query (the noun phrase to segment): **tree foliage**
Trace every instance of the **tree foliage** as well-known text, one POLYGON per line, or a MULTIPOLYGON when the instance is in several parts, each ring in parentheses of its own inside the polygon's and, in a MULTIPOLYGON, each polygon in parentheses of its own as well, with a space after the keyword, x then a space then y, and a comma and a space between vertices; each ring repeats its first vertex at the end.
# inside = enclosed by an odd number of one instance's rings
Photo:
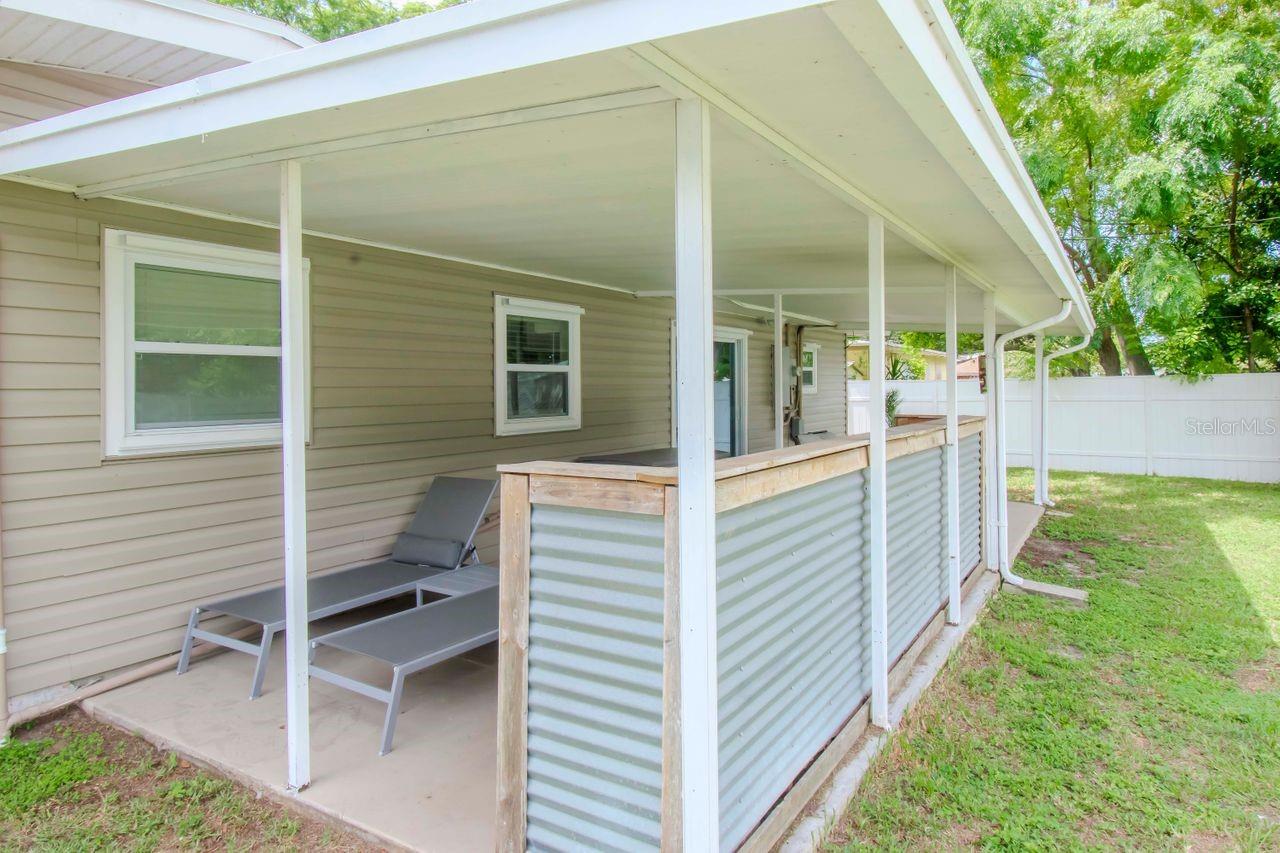
POLYGON ((1250 0, 951 0, 952 12, 1053 219, 1100 322, 1094 348, 1105 373, 1149 373, 1154 368, 1191 375, 1237 370, 1276 369, 1280 329, 1280 17, 1273 3, 1250 0))

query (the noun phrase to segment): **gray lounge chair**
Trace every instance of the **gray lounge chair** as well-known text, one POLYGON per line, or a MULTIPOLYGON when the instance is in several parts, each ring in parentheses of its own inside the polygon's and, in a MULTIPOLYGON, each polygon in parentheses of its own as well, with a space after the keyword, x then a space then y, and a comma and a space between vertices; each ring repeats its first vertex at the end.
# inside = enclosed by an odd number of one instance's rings
MULTIPOLYGON (((313 577, 308 580, 308 622, 320 619, 414 591, 418 582, 436 575, 456 570, 475 557, 474 538, 497 487, 497 481, 439 476, 433 480, 407 530, 398 537, 390 559, 313 577)), ((249 698, 260 696, 273 637, 285 628, 284 588, 281 584, 267 589, 202 604, 192 610, 177 669, 179 675, 188 669, 193 641, 199 639, 257 657, 257 661, 249 698), (198 622, 205 613, 223 615, 262 625, 261 641, 255 644, 200 628, 198 622)))
POLYGON ((386 755, 391 749, 405 677, 497 639, 499 614, 497 570, 489 566, 476 564, 419 582, 419 600, 423 591, 439 593, 450 597, 318 637, 310 640, 310 656, 313 662, 316 650, 322 646, 365 657, 389 665, 392 670, 391 687, 383 689, 310 663, 310 676, 387 704, 379 755, 386 755))

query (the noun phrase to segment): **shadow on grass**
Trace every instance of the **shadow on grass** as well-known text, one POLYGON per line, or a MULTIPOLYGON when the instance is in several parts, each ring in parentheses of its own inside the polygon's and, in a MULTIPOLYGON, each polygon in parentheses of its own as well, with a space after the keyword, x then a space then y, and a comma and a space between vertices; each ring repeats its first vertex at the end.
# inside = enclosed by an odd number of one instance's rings
MULTIPOLYGON (((1280 488, 1214 481, 1083 474, 1054 474, 1055 495, 1070 517, 1046 517, 1034 535, 1056 541, 1041 566, 1019 561, 1016 570, 1036 579, 1088 588, 1091 603, 1083 610, 1033 596, 999 595, 968 641, 878 762, 832 840, 833 848, 1037 847, 1280 848, 1280 658, 1276 639, 1280 616, 1280 488)), ((1031 490, 1027 472, 1014 472, 1010 496, 1025 499, 1031 490)))

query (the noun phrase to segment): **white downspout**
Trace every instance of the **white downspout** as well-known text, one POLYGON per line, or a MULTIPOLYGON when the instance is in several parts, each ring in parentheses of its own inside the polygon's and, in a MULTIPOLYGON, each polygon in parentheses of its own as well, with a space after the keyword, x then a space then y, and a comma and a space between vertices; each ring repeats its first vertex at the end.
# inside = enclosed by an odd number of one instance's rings
POLYGON ((1054 315, 997 337, 995 347, 995 363, 993 367, 993 386, 995 393, 997 412, 996 445, 996 461, 997 481, 996 486, 998 551, 999 569, 1005 582, 1021 586, 1025 580, 1011 572, 1008 539, 1007 456, 1007 422, 1004 375, 1004 349, 1008 341, 1043 329, 1063 321, 1070 315, 1073 305, 1069 300, 1063 300, 1061 310, 1054 315))
POLYGON ((1032 434, 1033 503, 1042 504, 1044 470, 1043 466, 1044 454, 1043 434, 1047 392, 1044 369, 1044 333, 1038 331, 1035 335, 1034 355, 1033 410, 1031 414, 1032 434))
POLYGON ((1049 416, 1048 393, 1048 380, 1050 369, 1050 363, 1055 359, 1081 351, 1089 345, 1091 340, 1091 336, 1085 336, 1079 343, 1050 353, 1045 356, 1043 368, 1045 380, 1044 385, 1044 395, 1042 403, 1042 461, 1043 479, 1042 492, 1040 499, 1042 505, 1051 507, 1055 504, 1050 497, 1049 462, 1049 416))
POLYGON ((995 492, 998 481, 995 462, 996 442, 994 434, 997 417, 994 382, 996 312, 993 292, 984 291, 983 298, 983 366, 985 373, 984 412, 986 417, 982 454, 984 493, 982 518, 984 529, 984 558, 987 570, 997 571, 999 562, 997 552, 998 535, 995 520, 997 514, 995 492))

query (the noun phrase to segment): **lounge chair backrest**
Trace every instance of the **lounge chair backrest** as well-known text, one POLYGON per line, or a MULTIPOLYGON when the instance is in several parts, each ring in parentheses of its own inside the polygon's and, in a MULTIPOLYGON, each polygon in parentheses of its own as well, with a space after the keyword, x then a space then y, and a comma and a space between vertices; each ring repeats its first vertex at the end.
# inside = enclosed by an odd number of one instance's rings
POLYGON ((392 559, 399 562, 449 569, 457 568, 464 559, 497 487, 497 480, 437 476, 433 480, 407 530, 398 537, 392 553, 392 559))

